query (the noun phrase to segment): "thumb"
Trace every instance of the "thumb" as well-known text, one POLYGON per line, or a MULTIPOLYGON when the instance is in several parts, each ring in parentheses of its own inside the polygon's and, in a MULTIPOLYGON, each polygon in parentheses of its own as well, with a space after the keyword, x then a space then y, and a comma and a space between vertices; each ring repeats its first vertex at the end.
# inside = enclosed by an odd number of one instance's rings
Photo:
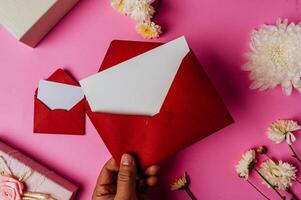
POLYGON ((134 200, 136 197, 136 166, 134 158, 130 155, 125 153, 122 157, 118 176, 117 185, 117 192, 115 200, 134 200))

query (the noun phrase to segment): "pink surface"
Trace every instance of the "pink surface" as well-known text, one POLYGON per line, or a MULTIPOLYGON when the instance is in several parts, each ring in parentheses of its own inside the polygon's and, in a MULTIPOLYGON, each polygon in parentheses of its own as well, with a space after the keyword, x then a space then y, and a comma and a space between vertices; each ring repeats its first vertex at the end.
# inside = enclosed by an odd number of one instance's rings
MULTIPOLYGON (((188 199, 183 192, 170 193, 168 189, 168 183, 174 176, 181 175, 185 169, 192 177, 191 188, 199 199, 217 200, 250 199, 262 199, 255 190, 237 177, 233 169, 242 152, 250 147, 261 144, 268 145, 272 154, 277 158, 294 161, 288 157, 289 151, 286 145, 274 145, 266 138, 265 129, 272 121, 278 118, 293 118, 301 120, 300 94, 295 93, 290 97, 284 97, 279 89, 266 92, 249 91, 248 87, 250 83, 247 77, 247 73, 240 70, 240 66, 245 62, 243 54, 248 48, 248 42, 252 28, 256 27, 265 22, 272 23, 279 17, 288 18, 294 21, 301 20, 301 4, 296 0, 254 0, 250 1, 232 0, 163 0, 162 6, 157 18, 158 23, 163 26, 165 33, 158 41, 165 42, 181 35, 186 35, 191 47, 204 65, 205 69, 220 93, 236 121, 235 124, 203 140, 179 153, 162 164, 161 183, 154 193, 160 193, 159 197, 152 199, 166 199, 181 200, 188 199)), ((59 66, 64 67, 72 72, 77 79, 81 79, 97 71, 107 48, 112 39, 142 40, 135 32, 134 23, 127 18, 120 15, 110 8, 109 1, 83 0, 74 9, 41 43, 36 49, 31 49, 18 42, 1 27, 0 32, 0 63, 1 67, 0 80, 0 90, 2 94, 0 101, 1 139, 23 150, 34 158, 60 173, 79 185, 81 189, 78 199, 83 200, 89 200, 98 174, 101 167, 110 156, 92 124, 87 120, 87 134, 83 136, 70 136, 36 135, 32 134, 33 112, 33 98, 39 79, 46 78, 59 66)), ((276 199, 271 190, 261 187, 264 191, 276 199)), ((297 148, 301 153, 301 138, 296 143, 297 148)), ((297 193, 301 196, 300 185, 297 193)))

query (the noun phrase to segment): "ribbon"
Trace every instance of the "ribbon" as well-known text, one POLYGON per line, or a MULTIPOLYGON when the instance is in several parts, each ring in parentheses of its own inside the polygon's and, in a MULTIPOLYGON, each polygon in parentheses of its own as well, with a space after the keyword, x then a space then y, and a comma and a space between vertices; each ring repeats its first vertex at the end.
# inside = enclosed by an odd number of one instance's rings
MULTIPOLYGON (((24 174, 19 177, 14 176, 12 172, 6 162, 3 157, 0 156, 0 176, 7 178, 7 182, 3 182, 4 185, 10 184, 10 180, 12 179, 14 183, 20 183, 20 185, 24 185, 25 181, 30 177, 32 173, 32 169, 28 169, 24 174)), ((26 191, 21 191, 17 190, 21 188, 17 188, 16 187, 16 192, 20 195, 21 195, 22 200, 57 200, 49 194, 45 193, 34 192, 26 191)), ((9 197, 6 199, 12 200, 16 200, 9 197)), ((27 187, 22 187, 22 188, 20 189, 25 190, 23 189, 27 187)), ((1 181, 0 183, 1 185, 1 181)))
POLYGON ((286 135, 286 142, 290 145, 297 140, 296 139, 296 138, 292 132, 288 132, 286 135))

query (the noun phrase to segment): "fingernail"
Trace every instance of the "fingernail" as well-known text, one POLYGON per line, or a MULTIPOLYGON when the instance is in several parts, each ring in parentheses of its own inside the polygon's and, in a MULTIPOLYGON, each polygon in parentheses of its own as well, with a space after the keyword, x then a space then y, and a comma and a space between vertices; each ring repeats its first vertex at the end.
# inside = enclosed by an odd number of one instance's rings
POLYGON ((122 157, 121 161, 122 165, 129 166, 132 164, 132 160, 131 156, 127 155, 129 154, 124 154, 122 157))

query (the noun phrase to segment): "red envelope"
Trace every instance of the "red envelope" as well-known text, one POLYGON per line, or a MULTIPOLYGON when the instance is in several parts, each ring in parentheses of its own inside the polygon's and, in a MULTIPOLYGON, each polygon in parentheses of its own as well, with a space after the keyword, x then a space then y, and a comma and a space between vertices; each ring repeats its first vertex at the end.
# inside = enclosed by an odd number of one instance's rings
MULTIPOLYGON (((233 120, 222 100, 211 83, 194 53, 190 51, 183 60, 179 68, 159 113, 154 116, 128 115, 92 112, 88 103, 86 109, 89 117, 99 133, 114 158, 119 162, 123 153, 129 152, 137 156, 142 168, 155 164, 165 159, 169 156, 232 123, 233 120)), ((101 66, 100 71, 104 70, 138 55, 161 45, 162 44, 156 43, 125 41, 113 41, 108 50, 101 66)))
MULTIPOLYGON (((64 110, 51 110, 43 103, 37 98, 37 92, 36 90, 34 101, 34 133, 40 133, 59 134, 82 135, 85 133, 85 99, 83 99, 68 111, 64 110)), ((69 75, 62 69, 59 69, 53 73, 47 80, 50 81, 72 85, 79 86, 78 82, 77 82, 69 75)))

